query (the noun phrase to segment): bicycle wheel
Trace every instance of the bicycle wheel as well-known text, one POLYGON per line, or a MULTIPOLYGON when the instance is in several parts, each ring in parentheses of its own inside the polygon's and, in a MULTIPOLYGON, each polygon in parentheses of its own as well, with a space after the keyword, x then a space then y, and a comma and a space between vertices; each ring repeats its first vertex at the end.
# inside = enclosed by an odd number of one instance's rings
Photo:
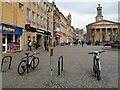
POLYGON ((101 79, 100 76, 100 71, 97 65, 96 76, 97 74, 97 79, 100 80, 101 79))
POLYGON ((25 72, 26 68, 26 65, 27 61, 26 60, 22 60, 18 66, 17 70, 19 75, 21 75, 25 72))
POLYGON ((38 57, 34 57, 32 61, 31 62, 31 67, 33 70, 38 66, 39 62, 39 58, 38 57))

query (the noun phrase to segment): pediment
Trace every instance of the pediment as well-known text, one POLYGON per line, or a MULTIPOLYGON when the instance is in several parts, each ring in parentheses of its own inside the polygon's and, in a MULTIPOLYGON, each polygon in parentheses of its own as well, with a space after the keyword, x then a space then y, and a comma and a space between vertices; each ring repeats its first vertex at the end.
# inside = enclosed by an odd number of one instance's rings
POLYGON ((107 24, 117 24, 115 22, 104 20, 100 21, 99 21, 92 24, 92 25, 96 25, 107 24))

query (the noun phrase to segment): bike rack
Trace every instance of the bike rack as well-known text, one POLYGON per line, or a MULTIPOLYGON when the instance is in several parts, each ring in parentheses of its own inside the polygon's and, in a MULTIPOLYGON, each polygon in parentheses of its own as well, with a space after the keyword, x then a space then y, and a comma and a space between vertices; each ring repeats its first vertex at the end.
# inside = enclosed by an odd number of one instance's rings
POLYGON ((61 67, 61 71, 63 71, 63 56, 60 56, 58 59, 58 75, 60 75, 60 65, 61 67), (61 66, 60 63, 60 59, 61 61, 61 66))
POLYGON ((2 70, 3 68, 3 64, 5 59, 8 58, 9 58, 10 62, 9 60, 9 65, 8 69, 10 69, 12 60, 12 56, 5 56, 2 60, 1 67, 1 71, 4 71, 2 70))

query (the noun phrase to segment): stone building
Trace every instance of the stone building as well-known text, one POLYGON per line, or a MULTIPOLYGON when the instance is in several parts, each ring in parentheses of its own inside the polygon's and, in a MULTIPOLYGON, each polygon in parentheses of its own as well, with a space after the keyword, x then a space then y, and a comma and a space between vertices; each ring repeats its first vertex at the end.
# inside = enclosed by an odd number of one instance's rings
POLYGON ((26 2, 25 7, 26 17, 25 30, 24 35, 25 33, 25 43, 26 47, 27 45, 28 40, 32 40, 31 41, 35 40, 37 44, 38 47, 43 47, 44 43, 44 42, 48 42, 50 46, 52 43, 51 39, 52 35, 53 27, 52 19, 53 21, 52 17, 53 19, 52 11, 52 7, 47 0, 46 2, 43 1, 39 1, 41 2, 26 2))
POLYGON ((117 41, 117 35, 119 28, 118 30, 119 23, 118 22, 108 21, 110 20, 105 20, 103 19, 102 10, 102 6, 101 8, 100 4, 98 4, 97 11, 97 16, 95 17, 96 21, 87 25, 86 28, 87 26, 87 41, 91 41, 92 44, 95 44, 95 42, 101 42, 102 43, 106 41, 108 42, 113 41, 117 41))
POLYGON ((60 43, 66 43, 67 41, 67 37, 66 33, 67 29, 67 20, 65 16, 60 12, 60 30, 61 36, 60 43))
POLYGON ((67 44, 71 42, 72 44, 73 40, 73 26, 72 28, 71 23, 72 19, 70 13, 66 18, 62 13, 62 11, 61 13, 55 4, 55 2, 51 3, 53 4, 53 11, 54 9, 53 14, 54 12, 53 17, 53 23, 54 37, 54 41, 58 44, 56 45, 60 45, 62 43, 66 43, 67 44))
POLYGON ((52 2, 53 10, 53 42, 57 43, 55 44, 58 45, 60 44, 61 33, 60 32, 60 12, 58 8, 55 3, 56 2, 52 2))
POLYGON ((81 40, 85 39, 84 38, 84 34, 83 29, 76 28, 76 35, 77 33, 76 39, 81 40))
POLYGON ((59 45, 64 42, 67 43, 71 43, 73 42, 74 34, 74 28, 75 27, 71 26, 72 19, 70 14, 66 17, 60 12, 58 8, 55 4, 55 2, 49 3, 48 0, 36 0, 39 2, 31 2, 28 0, 29 2, 25 2, 25 0, 21 0, 24 2, 12 2, 8 0, 9 2, 3 0, 1 1, 0 2, 0 34, 2 38, 1 39, 3 40, 0 40, 2 43, 2 50, 3 52, 23 50, 27 50, 28 48, 28 41, 31 40, 31 42, 35 42, 38 48, 39 47, 44 47, 44 42, 47 42, 49 46, 52 46, 54 41, 56 42, 56 45, 59 45))
POLYGON ((24 4, 26 3, 22 2, 13 2, 15 3, 11 2, 2 2, 5 0, 1 1, 0 2, 0 34, 2 34, 1 40, 0 41, 2 41, 2 51, 5 52, 22 50, 22 47, 24 43, 23 44, 22 38, 23 40, 23 34, 22 34, 24 27, 25 23, 25 19, 24 4))

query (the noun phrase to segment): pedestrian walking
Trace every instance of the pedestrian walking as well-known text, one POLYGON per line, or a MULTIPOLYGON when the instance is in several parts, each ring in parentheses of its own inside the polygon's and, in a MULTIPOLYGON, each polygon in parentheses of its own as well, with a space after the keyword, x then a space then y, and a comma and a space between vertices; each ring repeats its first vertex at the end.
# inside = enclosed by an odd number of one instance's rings
POLYGON ((47 50, 47 43, 48 42, 44 41, 44 48, 46 52, 47 50))
POLYGON ((32 44, 31 40, 28 40, 28 47, 31 52, 32 50, 31 46, 32 48, 32 44))
POLYGON ((84 45, 84 41, 82 39, 81 45, 82 43, 82 48, 84 45))
POLYGON ((53 45, 55 48, 55 42, 54 40, 53 45))
POLYGON ((36 50, 36 42, 37 41, 33 40, 32 45, 34 50, 36 50))
POLYGON ((49 51, 49 44, 47 40, 46 47, 46 51, 49 51))

